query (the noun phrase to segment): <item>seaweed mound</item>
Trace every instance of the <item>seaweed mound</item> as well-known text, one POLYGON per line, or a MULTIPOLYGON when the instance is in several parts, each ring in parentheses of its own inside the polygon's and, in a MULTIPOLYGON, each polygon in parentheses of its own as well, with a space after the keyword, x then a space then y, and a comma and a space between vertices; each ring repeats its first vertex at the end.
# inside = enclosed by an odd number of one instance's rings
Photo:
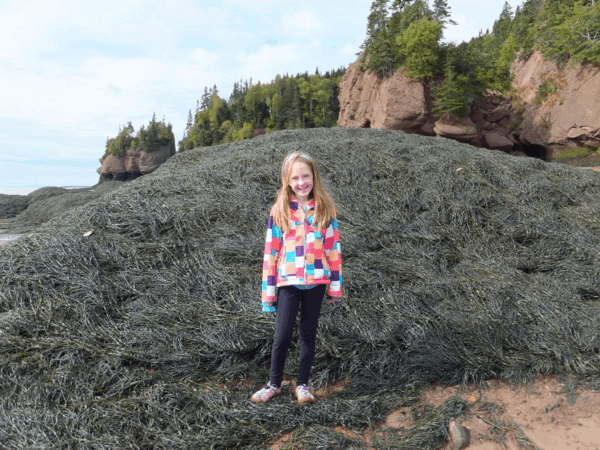
MULTIPOLYGON (((412 405, 420 389, 429 383, 481 382, 492 375, 518 384, 542 373, 568 373, 578 381, 600 387, 600 220, 600 173, 486 150, 449 140, 405 134, 399 130, 337 128, 281 131, 237 143, 193 150, 173 156, 154 172, 50 221, 38 232, 0 247, 0 441, 8 448, 261 448, 281 432, 294 432, 308 448, 347 448, 361 443, 333 430, 334 425, 362 431, 398 407, 412 405), (300 149, 316 158, 327 187, 338 204, 344 275, 343 302, 323 307, 311 382, 318 387, 332 380, 350 379, 344 390, 309 407, 298 405, 289 394, 262 405, 253 404, 248 397, 267 380, 275 316, 260 312, 260 283, 267 215, 279 185, 280 165, 285 154, 300 149)), ((401 439, 395 434, 393 448, 433 448, 447 440, 447 422, 469 408, 454 398, 430 413, 401 439)), ((290 350, 285 378, 295 377, 297 347, 295 342, 290 350)), ((383 439, 379 448, 392 448, 383 439)))
POLYGON ((0 223, 0 233, 24 233, 34 231, 42 224, 70 209, 78 207, 98 198, 120 186, 122 182, 114 181, 96 185, 88 188, 70 189, 59 187, 44 187, 36 190, 26 195, 12 195, 0 194, 0 219, 4 219, 0 223))

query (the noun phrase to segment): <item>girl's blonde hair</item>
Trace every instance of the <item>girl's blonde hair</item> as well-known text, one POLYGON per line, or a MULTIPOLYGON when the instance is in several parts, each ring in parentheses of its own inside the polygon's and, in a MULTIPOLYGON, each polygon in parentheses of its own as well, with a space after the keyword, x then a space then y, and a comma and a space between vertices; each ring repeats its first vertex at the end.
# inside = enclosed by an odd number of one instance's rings
POLYGON ((291 199, 294 194, 290 184, 292 166, 297 161, 303 162, 309 167, 312 172, 313 178, 313 187, 310 196, 315 202, 313 226, 318 229, 323 229, 327 227, 329 223, 337 215, 337 207, 333 200, 324 187, 318 168, 314 159, 305 153, 295 152, 291 152, 284 160, 281 171, 282 177, 282 185, 278 192, 277 198, 272 208, 270 213, 273 217, 274 222, 284 233, 288 231, 291 217, 290 210, 290 205, 291 199))

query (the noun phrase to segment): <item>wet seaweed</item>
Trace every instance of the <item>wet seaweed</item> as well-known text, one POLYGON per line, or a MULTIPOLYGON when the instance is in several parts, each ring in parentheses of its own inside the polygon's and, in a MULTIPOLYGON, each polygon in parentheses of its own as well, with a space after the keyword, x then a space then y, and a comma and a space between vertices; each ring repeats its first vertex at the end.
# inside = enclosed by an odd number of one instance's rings
MULTIPOLYGON (((395 409, 413 404, 420 389, 432 382, 448 385, 497 378, 518 384, 545 373, 568 373, 576 383, 598 383, 600 368, 599 238, 600 232, 600 173, 476 148, 450 140, 410 135, 398 131, 338 128, 282 131, 237 143, 197 149, 175 155, 154 172, 54 218, 36 232, 0 247, 0 441, 8 448, 262 448, 282 433, 295 433, 315 448, 343 442, 329 429, 339 425, 358 432, 374 425, 395 409), (342 303, 323 306, 311 382, 318 388, 333 380, 350 379, 344 390, 307 407, 296 404, 291 394, 278 396, 268 404, 254 405, 248 398, 267 380, 275 317, 260 310, 260 282, 267 214, 278 188, 282 157, 294 150, 306 151, 317 160, 326 185, 337 203, 344 264, 344 297, 342 303)), ((450 412, 435 417, 421 416, 418 443, 433 448, 443 439, 440 429, 450 412)), ((286 378, 294 378, 298 345, 294 339, 285 370, 286 378)))

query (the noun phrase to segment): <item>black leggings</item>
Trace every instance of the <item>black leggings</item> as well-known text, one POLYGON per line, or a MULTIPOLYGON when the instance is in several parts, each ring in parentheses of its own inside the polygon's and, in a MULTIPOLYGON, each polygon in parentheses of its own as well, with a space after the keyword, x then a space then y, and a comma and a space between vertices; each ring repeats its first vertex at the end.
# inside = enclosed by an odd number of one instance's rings
POLYGON ((303 290, 293 286, 278 287, 276 327, 272 351, 271 370, 271 384, 281 388, 283 373, 287 352, 290 345, 298 309, 301 310, 299 331, 300 341, 300 352, 297 385, 307 384, 315 352, 317 326, 324 295, 327 285, 323 284, 310 289, 303 290))

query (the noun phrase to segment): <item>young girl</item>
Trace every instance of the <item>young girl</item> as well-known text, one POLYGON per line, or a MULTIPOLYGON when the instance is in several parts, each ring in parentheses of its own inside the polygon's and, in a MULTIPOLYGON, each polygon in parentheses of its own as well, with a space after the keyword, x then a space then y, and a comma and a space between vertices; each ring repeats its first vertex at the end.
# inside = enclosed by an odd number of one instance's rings
POLYGON ((276 327, 272 352, 270 383, 252 396, 251 400, 256 403, 264 403, 280 392, 286 356, 291 340, 297 314, 300 308, 300 356, 295 395, 299 403, 315 402, 314 398, 307 386, 309 375, 315 352, 317 326, 325 290, 329 286, 328 299, 337 301, 341 299, 342 272, 340 247, 335 204, 325 189, 315 162, 312 158, 304 153, 293 152, 286 157, 282 166, 282 185, 278 192, 277 200, 271 209, 268 224, 263 266, 262 289, 262 310, 276 312, 276 327))

